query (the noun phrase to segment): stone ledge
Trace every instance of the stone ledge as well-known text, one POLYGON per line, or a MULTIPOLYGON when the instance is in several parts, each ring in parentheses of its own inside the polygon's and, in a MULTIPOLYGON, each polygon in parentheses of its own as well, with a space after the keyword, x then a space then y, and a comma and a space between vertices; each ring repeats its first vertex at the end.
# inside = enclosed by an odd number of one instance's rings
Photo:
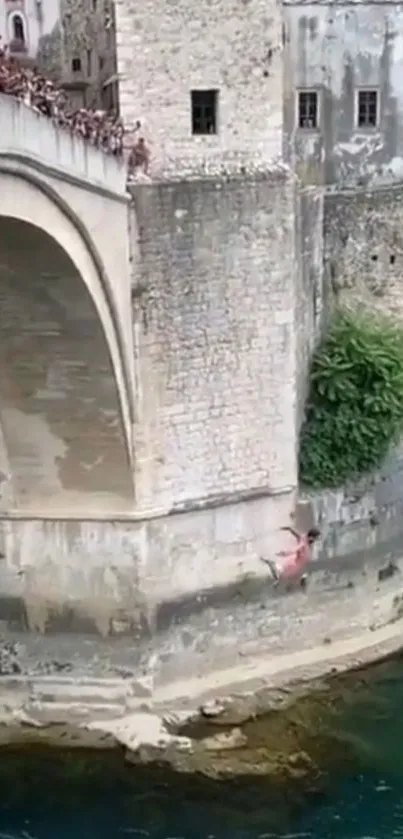
POLYGON ((228 183, 243 181, 246 185, 255 182, 272 182, 276 185, 280 180, 298 184, 298 178, 290 167, 282 161, 274 161, 258 160, 251 163, 249 155, 235 155, 232 159, 222 160, 218 156, 216 161, 191 159, 187 160, 176 161, 171 167, 167 166, 148 176, 140 174, 129 178, 127 188, 129 193, 134 197, 137 188, 151 186, 200 182, 210 184, 224 185, 228 183))
MULTIPOLYGON (((250 770, 251 746, 241 727, 244 723, 269 711, 286 712, 298 701, 309 696, 322 702, 334 676, 390 655, 401 648, 401 621, 333 645, 332 651, 318 647, 309 649, 299 656, 292 655, 271 661, 260 656, 239 667, 206 676, 195 687, 190 680, 168 691, 157 690, 150 704, 126 702, 131 689, 126 685, 126 697, 121 704, 107 702, 111 688, 110 680, 75 683, 58 680, 41 679, 26 681, 18 679, 0 679, 0 746, 45 744, 57 747, 84 748, 124 748, 125 758, 133 763, 165 763, 182 772, 200 772, 215 777, 226 763, 226 774, 245 774, 246 768, 250 770), (235 760, 229 763, 225 755, 234 749, 236 753, 235 760), (61 687, 67 700, 63 703, 57 700, 61 687), (197 724, 202 724, 203 735, 198 734, 197 724), (83 695, 79 702, 80 687, 83 695)), ((253 773, 266 775, 284 768, 284 761, 293 765, 297 759, 293 754, 282 754, 281 767, 275 760, 272 766, 258 760, 253 767, 253 773)))
POLYGON ((185 514, 235 505, 251 501, 289 495, 295 491, 295 487, 287 486, 272 488, 263 486, 245 490, 212 495, 178 503, 170 508, 157 509, 153 508, 136 511, 131 510, 111 512, 110 507, 106 513, 101 511, 86 515, 84 520, 82 513, 65 511, 45 512, 32 509, 22 511, 17 509, 0 511, 0 521, 12 520, 17 521, 83 521, 90 522, 105 521, 142 523, 171 516, 185 514))
POLYGON ((399 572, 403 565, 397 560, 395 573, 387 575, 385 561, 366 560, 360 563, 340 564, 338 569, 313 568, 307 592, 265 594, 263 589, 255 600, 233 602, 222 608, 210 607, 199 615, 178 619, 167 629, 136 645, 129 639, 104 640, 76 635, 43 636, 31 634, 6 633, 0 648, 0 706, 6 715, 18 710, 40 723, 41 731, 45 724, 66 724, 73 721, 115 719, 138 712, 180 714, 181 721, 193 716, 204 701, 234 696, 247 708, 247 716, 268 710, 275 694, 277 705, 295 695, 294 682, 307 682, 307 689, 312 690, 312 678, 321 678, 333 668, 344 670, 376 659, 400 648, 403 590, 399 572))

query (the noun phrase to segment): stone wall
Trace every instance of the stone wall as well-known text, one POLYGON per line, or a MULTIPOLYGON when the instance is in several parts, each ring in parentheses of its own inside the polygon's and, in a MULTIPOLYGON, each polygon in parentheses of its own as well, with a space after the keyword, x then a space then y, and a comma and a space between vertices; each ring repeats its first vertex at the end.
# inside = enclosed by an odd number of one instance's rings
POLYGON ((330 490, 308 496, 312 506, 312 517, 322 532, 322 539, 317 552, 317 559, 322 559, 336 561, 351 555, 375 553, 379 556, 385 555, 390 551, 394 551, 401 557, 401 543, 403 512, 403 446, 401 445, 392 451, 378 472, 337 490, 330 490))
POLYGON ((133 316, 138 347, 139 401, 136 437, 136 497, 140 508, 166 509, 193 504, 211 497, 266 491, 277 493, 296 486, 296 436, 294 247, 294 180, 282 169, 260 180, 211 181, 132 187, 139 234, 134 262, 133 316))
MULTIPOLYGON (((175 611, 174 603, 190 597, 194 609, 201 592, 225 589, 241 583, 248 574, 258 580, 268 572, 258 557, 274 555, 279 548, 279 522, 288 522, 295 503, 297 479, 295 296, 295 181, 283 167, 260 179, 133 185, 134 208, 132 217, 133 325, 136 383, 134 442, 135 504, 100 504, 95 485, 92 497, 64 507, 65 495, 57 488, 50 504, 3 506, 4 559, 1 569, 5 607, 11 602, 30 628, 93 626, 104 634, 140 631, 175 611)), ((96 429, 109 420, 109 434, 117 433, 116 414, 102 397, 83 385, 90 360, 102 367, 104 378, 96 372, 94 381, 112 397, 111 375, 91 333, 97 334, 93 323, 86 339, 88 346, 79 356, 81 375, 75 375, 77 343, 67 346, 69 391, 61 379, 62 359, 51 344, 36 381, 26 358, 20 379, 29 420, 37 409, 37 391, 52 428, 64 439, 63 404, 72 421, 72 403, 55 401, 52 371, 57 360, 56 381, 79 407, 69 446, 80 452, 76 469, 88 469, 81 482, 84 489, 101 474, 106 479, 123 481, 125 472, 117 458, 108 465, 108 454, 114 450, 103 433, 106 451, 99 446, 99 460, 79 445, 88 424, 95 429, 87 448, 97 447, 96 429), (27 369, 32 391, 28 406, 23 372, 27 369), (92 405, 102 408, 94 418, 92 405)), ((51 315, 54 326, 66 316, 68 337, 71 331, 71 313, 63 284, 55 286, 50 308, 46 276, 41 277, 40 308, 28 306, 40 325, 51 315)), ((13 254, 7 256, 8 269, 23 273, 20 284, 6 296, 10 310, 20 312, 30 268, 13 254)), ((120 305, 125 305, 124 277, 115 258, 120 305)), ((20 438, 16 454, 25 479, 26 453, 20 438)), ((57 476, 62 479, 63 454, 52 453, 57 476)), ((96 223, 100 216, 87 204, 89 223, 96 223)), ((119 310, 121 319, 130 317, 127 305, 119 310)), ((123 222, 114 209, 111 224, 123 222)), ((12 399, 20 404, 22 395, 11 393, 12 399)), ((114 245, 119 241, 108 226, 114 245)), ((10 372, 11 384, 20 380, 10 372)), ((11 338, 4 336, 6 350, 11 338)), ((65 347, 57 337, 60 352, 65 347)))
POLYGON ((301 187, 296 193, 295 227, 296 225, 295 306, 296 341, 297 349, 297 392, 298 408, 297 423, 299 428, 303 420, 305 404, 309 382, 309 366, 313 351, 321 331, 322 324, 326 316, 327 303, 326 292, 323 282, 323 230, 324 196, 323 191, 314 187, 301 187))
POLYGON ((305 183, 322 183, 349 186, 392 182, 403 176, 402 135, 403 94, 400 83, 403 67, 402 35, 403 9, 398 1, 376 3, 312 2, 285 0, 284 9, 286 31, 284 120, 287 152, 295 162, 299 176, 305 183), (359 128, 357 122, 357 92, 360 87, 379 91, 379 120, 375 128, 359 128), (308 130, 298 128, 297 90, 302 89, 317 90, 319 103, 318 129, 308 130))
POLYGON ((9 628, 45 632, 75 632, 143 637, 167 627, 182 614, 196 614, 218 601, 226 602, 250 579, 253 593, 259 592, 259 582, 268 574, 258 555, 273 555, 278 548, 275 531, 279 521, 287 521, 294 502, 293 495, 270 497, 262 495, 259 499, 214 505, 187 513, 136 520, 132 515, 126 519, 85 513, 83 502, 83 516, 64 518, 53 515, 48 517, 19 514, 0 516, 0 550, 3 556, 0 561, 0 622, 5 621, 9 628))
POLYGON ((250 0, 246 8, 244 0, 231 0, 230 4, 213 3, 207 0, 191 5, 185 0, 167 6, 155 0, 147 0, 141 6, 134 0, 116 0, 116 28, 120 107, 126 125, 133 128, 136 121, 141 120, 152 154, 151 172, 159 177, 164 173, 180 176, 264 170, 271 161, 281 158, 282 136, 282 17, 280 4, 274 1, 250 0), (218 117, 217 132, 202 136, 191 136, 191 90, 218 90, 218 117))
POLYGON ((401 282, 403 263, 403 186, 398 182, 395 186, 368 190, 347 191, 327 197, 324 224, 327 287, 342 301, 354 304, 363 303, 388 314, 403 317, 403 292, 401 282))

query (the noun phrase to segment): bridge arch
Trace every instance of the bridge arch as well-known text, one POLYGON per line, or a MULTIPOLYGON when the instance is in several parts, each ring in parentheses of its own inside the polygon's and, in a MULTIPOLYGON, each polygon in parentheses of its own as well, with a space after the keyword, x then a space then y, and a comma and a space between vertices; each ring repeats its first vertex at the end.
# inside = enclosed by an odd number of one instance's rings
POLYGON ((16 508, 21 510, 38 508, 84 514, 113 507, 120 509, 132 506, 133 482, 131 430, 132 412, 126 369, 114 309, 100 264, 83 229, 49 184, 33 173, 18 171, 3 159, 0 163, 1 192, 0 211, 0 409, 4 446, 4 459, 8 465, 13 493, 0 491, 0 505, 12 494, 16 508))

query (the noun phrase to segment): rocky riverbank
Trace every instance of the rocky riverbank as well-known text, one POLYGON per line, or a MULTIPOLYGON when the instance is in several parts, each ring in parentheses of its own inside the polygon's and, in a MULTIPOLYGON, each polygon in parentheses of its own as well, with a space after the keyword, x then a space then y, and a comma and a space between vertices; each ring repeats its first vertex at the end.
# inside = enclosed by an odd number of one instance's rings
POLYGON ((12 791, 14 808, 26 807, 27 775, 31 778, 29 787, 36 784, 48 774, 51 788, 53 772, 59 781, 53 795, 64 786, 80 801, 83 789, 96 789, 108 779, 108 790, 115 789, 139 813, 138 800, 154 798, 157 805, 171 808, 175 799, 182 813, 185 801, 214 803, 214 814, 228 824, 246 820, 263 830, 283 828, 291 814, 313 801, 331 796, 334 778, 347 772, 353 776, 374 766, 382 773, 391 757, 391 735, 400 750, 396 722, 403 695, 402 654, 395 655, 373 665, 310 680, 297 680, 251 693, 265 709, 270 699, 272 710, 251 719, 247 694, 205 701, 192 716, 170 713, 161 718, 144 710, 116 721, 56 723, 57 714, 53 712, 53 722, 25 717, 14 709, 14 721, 3 719, 3 750, 0 754, 0 776, 2 787, 12 791), (40 748, 40 743, 57 748, 40 748), (382 744, 376 741, 377 728, 382 744), (136 726, 139 740, 134 741, 136 726))
POLYGON ((314 562, 307 589, 281 590, 265 585, 251 596, 250 581, 246 581, 227 604, 211 605, 171 625, 166 631, 140 643, 129 639, 104 639, 72 635, 6 634, 0 645, 0 746, 39 744, 72 748, 119 749, 132 764, 163 763, 183 773, 202 773, 209 777, 264 776, 284 780, 319 777, 328 757, 344 759, 347 753, 355 754, 357 745, 351 738, 340 737, 333 715, 346 691, 354 698, 364 677, 354 672, 399 651, 402 645, 402 602, 401 561, 397 553, 381 557, 367 555, 327 566, 314 562))
POLYGON ((201 773, 212 778, 266 777, 276 784, 305 783, 316 786, 330 764, 359 758, 362 750, 350 733, 346 735, 339 719, 345 705, 357 705, 390 666, 390 654, 399 655, 402 625, 400 619, 346 641, 328 642, 294 657, 267 659, 262 655, 228 671, 209 674, 199 681, 199 694, 191 681, 158 687, 151 697, 137 697, 131 679, 76 679, 69 675, 3 676, 0 680, 0 746, 46 745, 61 748, 123 749, 124 759, 133 764, 163 764, 183 773, 201 773))

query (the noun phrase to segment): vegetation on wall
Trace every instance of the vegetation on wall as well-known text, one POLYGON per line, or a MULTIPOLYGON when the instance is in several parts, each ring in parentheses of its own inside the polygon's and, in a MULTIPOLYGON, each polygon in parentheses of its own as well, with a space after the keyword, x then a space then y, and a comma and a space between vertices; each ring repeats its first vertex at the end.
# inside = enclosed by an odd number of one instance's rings
POLYGON ((304 485, 314 487, 330 487, 342 484, 380 466, 391 445, 403 430, 403 328, 388 318, 373 314, 342 311, 337 313, 323 341, 314 356, 311 369, 310 392, 300 442, 300 479, 304 485))

